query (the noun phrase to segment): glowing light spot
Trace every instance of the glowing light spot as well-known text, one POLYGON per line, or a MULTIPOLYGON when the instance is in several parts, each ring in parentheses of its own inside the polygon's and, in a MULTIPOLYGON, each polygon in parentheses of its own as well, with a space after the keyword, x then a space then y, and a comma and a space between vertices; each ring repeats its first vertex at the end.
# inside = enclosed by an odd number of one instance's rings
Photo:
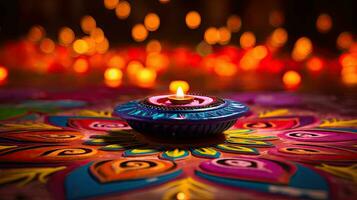
POLYGON ((81 29, 82 27, 83 32, 87 33, 91 33, 89 32, 96 28, 96 22, 94 18, 91 16, 88 15, 84 16, 81 20, 81 29))
POLYGON ((158 29, 160 25, 160 19, 158 15, 154 13, 150 13, 146 15, 144 20, 144 24, 147 30, 152 31, 154 31, 158 29))
POLYGON ((158 53, 150 53, 147 55, 146 62, 147 63, 145 63, 147 67, 156 71, 162 71, 168 67, 169 61, 168 57, 162 54, 158 53))
POLYGON ((175 93, 178 89, 180 86, 182 90, 185 94, 186 93, 189 91, 190 87, 188 83, 188 82, 181 80, 174 80, 176 81, 171 81, 169 85, 169 89, 171 93, 175 93))
POLYGON ((271 35, 269 42, 269 44, 273 47, 278 48, 284 45, 286 42, 288 38, 288 34, 286 30, 283 28, 276 28, 271 35))
POLYGON ((272 11, 269 15, 269 21, 270 25, 272 25, 274 27, 278 27, 283 25, 285 20, 284 17, 284 15, 282 11, 278 10, 276 10, 272 11))
POLYGON ((284 84, 287 88, 291 88, 292 89, 297 87, 301 82, 301 76, 298 72, 291 70, 286 72, 285 72, 282 79, 284 84))
POLYGON ((71 44, 74 40, 75 39, 75 35, 72 29, 68 27, 65 27, 61 28, 59 32, 58 39, 61 44, 66 46, 71 44))
POLYGON ((161 48, 161 43, 157 40, 151 40, 147 43, 146 47, 146 51, 150 53, 157 53, 161 52, 162 46, 161 48))
POLYGON ((105 38, 105 36, 103 30, 100 28, 96 28, 90 31, 90 35, 94 40, 97 44, 98 43, 102 42, 105 38))
POLYGON ((125 60, 120 56, 116 55, 116 56, 111 57, 108 62, 108 66, 111 68, 115 68, 122 69, 125 67, 125 60))
POLYGON ((179 200, 186 200, 186 194, 184 192, 180 192, 176 194, 176 199, 179 200))
POLYGON ((105 70, 104 76, 105 80, 111 81, 115 81, 122 80, 123 74, 121 70, 117 68, 109 68, 105 70))
POLYGON ((45 53, 50 54, 48 53, 53 53, 53 52, 55 48, 55 43, 53 42, 54 41, 48 38, 46 38, 42 40, 40 44, 40 50, 45 53))
POLYGON ((344 49, 348 49, 352 46, 353 42, 353 37, 351 33, 349 32, 343 32, 341 33, 340 33, 337 39, 336 43, 338 48, 344 50, 344 49))
POLYGON ((129 3, 126 1, 120 1, 116 7, 116 11, 115 9, 116 14, 119 19, 125 19, 129 16, 131 11, 131 7, 129 3))
POLYGON ((186 14, 186 16, 185 21, 187 26, 191 29, 195 29, 199 27, 201 23, 201 18, 200 14, 196 11, 191 11, 186 14))
POLYGON ((204 39, 207 43, 212 45, 217 43, 219 41, 220 37, 219 33, 217 29, 213 27, 209 27, 205 32, 204 35, 204 39))
POLYGON ((134 40, 138 42, 143 41, 147 38, 148 34, 148 32, 145 27, 144 25, 140 24, 136 24, 132 29, 132 36, 134 40))
POLYGON ((256 39, 254 33, 250 32, 245 32, 241 35, 240 40, 240 46, 244 49, 250 48, 254 46, 256 42, 256 39))
POLYGON ((160 3, 165 4, 170 2, 170 0, 159 0, 160 3))
POLYGON ((138 82, 136 82, 138 86, 146 88, 149 88, 154 86, 157 74, 156 73, 154 70, 146 68, 142 68, 144 69, 139 70, 137 74, 136 81, 138 82))
POLYGON ((122 81, 120 80, 113 80, 115 81, 108 80, 104 80, 104 81, 106 85, 107 86, 113 88, 119 87, 122 83, 122 81))
POLYGON ((83 54, 87 52, 88 50, 88 45, 86 41, 82 39, 80 39, 76 40, 73 44, 73 49, 76 53, 81 54, 83 54))
POLYGON ((91 55, 95 53, 96 51, 96 44, 95 40, 92 37, 86 36, 82 38, 82 39, 87 43, 88 49, 85 53, 91 55))
POLYGON ((241 19, 239 16, 235 15, 232 15, 227 19, 227 23, 226 24, 228 29, 232 32, 238 32, 240 29, 242 24, 241 19))
POLYGON ((219 35, 219 43, 222 45, 228 44, 230 41, 231 37, 231 33, 228 28, 224 27, 222 27, 218 29, 219 35))
POLYGON ((78 58, 78 60, 77 58, 73 64, 73 70, 78 73, 86 73, 88 71, 89 67, 88 61, 86 59, 82 58, 78 58))
POLYGON ((252 56, 256 59, 260 60, 266 57, 268 53, 268 51, 266 47, 262 45, 259 45, 252 49, 252 56))
POLYGON ((309 59, 306 64, 308 70, 312 72, 318 72, 322 70, 323 66, 323 62, 320 58, 316 57, 313 57, 309 59))
POLYGON ((104 0, 104 4, 105 8, 110 10, 115 9, 119 1, 120 0, 104 0))
POLYGON ((316 23, 316 27, 319 32, 324 33, 329 32, 332 27, 332 20, 330 15, 326 14, 320 14, 318 18, 317 19, 316 23))
POLYGON ((292 53, 292 58, 296 61, 301 61, 305 59, 312 53, 313 49, 312 43, 310 39, 306 37, 302 37, 298 39, 295 44, 292 53))
POLYGON ((7 79, 8 75, 8 71, 5 67, 1 66, 0 67, 0 81, 5 81, 3 80, 7 79))
POLYGON ((127 66, 127 71, 128 77, 130 81, 135 82, 136 76, 136 75, 140 70, 144 68, 143 64, 141 62, 137 61, 133 60, 135 61, 130 61, 127 66))
POLYGON ((222 59, 218 58, 215 63, 214 70, 214 71, 217 75, 225 77, 229 77, 235 75, 237 71, 237 69, 236 65, 224 59, 222 59))
POLYGON ((45 37, 46 33, 45 34, 45 29, 41 26, 37 25, 32 27, 31 27, 28 33, 28 37, 27 35, 28 40, 29 40, 33 42, 39 42, 41 39, 45 37))

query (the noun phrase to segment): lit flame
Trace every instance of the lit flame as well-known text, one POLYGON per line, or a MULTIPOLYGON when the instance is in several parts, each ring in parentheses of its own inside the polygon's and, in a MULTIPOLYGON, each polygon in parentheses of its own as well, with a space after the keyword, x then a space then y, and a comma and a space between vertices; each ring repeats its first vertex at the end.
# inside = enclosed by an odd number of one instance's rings
POLYGON ((180 85, 177 89, 176 93, 176 97, 179 98, 184 98, 185 95, 181 86, 180 85))

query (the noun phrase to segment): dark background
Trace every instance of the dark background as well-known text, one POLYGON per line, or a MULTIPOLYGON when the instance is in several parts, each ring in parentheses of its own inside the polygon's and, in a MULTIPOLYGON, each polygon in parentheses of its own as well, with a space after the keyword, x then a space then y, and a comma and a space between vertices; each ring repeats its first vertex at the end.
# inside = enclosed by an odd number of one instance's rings
POLYGON ((239 35, 246 30, 253 31, 257 36, 258 42, 262 42, 274 28, 269 23, 269 13, 274 10, 281 10, 285 15, 285 22, 283 26, 289 32, 289 48, 298 37, 308 36, 320 47, 335 50, 335 42, 339 33, 343 31, 349 31, 356 34, 357 30, 357 1, 349 0, 301 0, 297 1, 289 0, 201 0, 197 1, 179 0, 172 0, 168 3, 162 4, 157 0, 129 0, 131 7, 131 15, 125 20, 119 20, 116 16, 114 11, 105 9, 102 0, 12 0, 10 1, 0 1, 0 43, 10 40, 17 39, 25 35, 31 26, 37 24, 44 26, 48 37, 56 39, 58 31, 62 26, 69 26, 74 30, 77 36, 83 35, 79 23, 82 16, 91 14, 96 20, 98 26, 102 28, 112 45, 128 44, 133 42, 130 35, 132 26, 137 23, 142 23, 145 16, 148 12, 155 12, 160 16, 161 22, 160 28, 149 35, 148 39, 158 39, 175 44, 196 44, 202 40, 204 30, 210 26, 224 26, 228 16, 235 14, 241 16, 243 25, 241 31, 232 35, 231 44, 238 44, 239 35), (316 19, 320 13, 329 13, 333 20, 333 26, 331 31, 325 34, 318 33, 315 27, 316 19), (185 14, 191 10, 196 10, 201 14, 202 20, 200 28, 196 30, 189 30, 185 24, 185 14))

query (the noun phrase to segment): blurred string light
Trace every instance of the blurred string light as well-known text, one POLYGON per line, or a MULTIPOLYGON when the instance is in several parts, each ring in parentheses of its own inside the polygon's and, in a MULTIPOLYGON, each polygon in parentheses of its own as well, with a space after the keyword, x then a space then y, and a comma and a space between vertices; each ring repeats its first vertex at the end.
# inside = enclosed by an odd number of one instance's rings
POLYGON ((111 81, 115 81, 122 80, 123 74, 121 70, 117 68, 113 67, 106 69, 104 73, 104 76, 105 80, 111 81))
POLYGON ((284 13, 282 11, 278 10, 272 10, 274 11, 270 12, 269 17, 269 21, 270 25, 272 25, 274 27, 279 27, 283 25, 285 20, 284 13))
POLYGON ((45 53, 49 54, 54 52, 55 48, 55 44, 54 41, 48 38, 43 39, 40 43, 40 50, 45 53))
POLYGON ((7 79, 8 75, 8 71, 4 66, 0 66, 0 82, 1 82, 7 79))
POLYGON ((147 43, 146 48, 146 52, 151 53, 160 53, 162 48, 161 43, 157 40, 151 40, 147 43))
POLYGON ((104 0, 104 4, 105 8, 111 10, 115 9, 117 5, 119 2, 119 0, 104 0))
POLYGON ((155 31, 159 28, 160 24, 160 19, 158 15, 154 13, 150 13, 146 15, 144 19, 144 24, 147 30, 151 31, 155 31))
POLYGON ((42 26, 36 25, 32 27, 31 27, 29 31, 27 36, 28 40, 30 40, 32 42, 38 42, 44 38, 46 34, 45 30, 42 26))
POLYGON ((240 29, 242 25, 241 18, 239 16, 235 15, 230 15, 232 16, 228 17, 226 24, 228 29, 232 32, 238 32, 240 29))
POLYGON ((312 43, 310 39, 306 37, 301 37, 295 42, 291 56, 296 61, 302 61, 304 60, 312 53, 313 49, 312 43))
POLYGON ((115 9, 116 16, 120 19, 125 19, 129 16, 131 11, 131 7, 129 3, 126 1, 120 1, 117 5, 115 9))
POLYGON ((77 73, 81 73, 79 74, 86 73, 88 71, 89 67, 88 61, 86 59, 82 58, 79 58, 75 60, 72 67, 73 67, 73 70, 77 73))
POLYGON ((298 87, 301 82, 301 76, 298 72, 292 70, 285 72, 283 75, 282 80, 286 88, 290 89, 294 89, 298 87))
POLYGON ((340 33, 336 41, 336 44, 339 49, 344 50, 348 49, 352 46, 353 42, 353 37, 351 33, 349 32, 344 32, 340 33))
POLYGON ((187 13, 185 19, 186 25, 191 29, 195 29, 199 27, 201 23, 201 18, 200 14, 196 11, 191 11, 187 13))
POLYGON ((316 26, 317 30, 321 33, 326 33, 330 31, 332 27, 332 19, 330 15, 324 13, 319 15, 316 21, 316 26))
POLYGON ((240 40, 240 44, 241 48, 246 49, 250 48, 255 46, 256 40, 254 33, 250 32, 245 32, 241 35, 240 40))
POLYGON ((69 45, 73 42, 75 38, 75 34, 71 28, 67 27, 62 27, 59 32, 58 37, 58 39, 59 43, 65 46, 68 46, 69 45))
POLYGON ((83 32, 89 34, 92 30, 96 28, 96 23, 95 19, 91 16, 87 15, 83 17, 82 17, 81 21, 80 25, 81 23, 81 28, 83 32))
POLYGON ((138 42, 144 41, 147 37, 148 36, 148 32, 144 25, 142 24, 138 24, 134 25, 131 32, 132 36, 133 39, 138 42))

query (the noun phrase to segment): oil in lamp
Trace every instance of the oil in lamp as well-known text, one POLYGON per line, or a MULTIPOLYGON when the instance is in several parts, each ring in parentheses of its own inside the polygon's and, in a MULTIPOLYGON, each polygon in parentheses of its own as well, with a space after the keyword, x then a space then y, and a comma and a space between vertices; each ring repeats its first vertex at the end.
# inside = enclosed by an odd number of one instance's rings
POLYGON ((208 136, 220 133, 229 128, 236 122, 238 118, 246 114, 249 108, 239 102, 227 99, 222 99, 217 97, 189 94, 187 96, 179 86, 175 95, 162 95, 150 96, 141 100, 135 100, 115 107, 114 114, 127 121, 128 124, 135 130, 141 133, 157 137, 176 138, 190 138, 195 137, 208 136))

